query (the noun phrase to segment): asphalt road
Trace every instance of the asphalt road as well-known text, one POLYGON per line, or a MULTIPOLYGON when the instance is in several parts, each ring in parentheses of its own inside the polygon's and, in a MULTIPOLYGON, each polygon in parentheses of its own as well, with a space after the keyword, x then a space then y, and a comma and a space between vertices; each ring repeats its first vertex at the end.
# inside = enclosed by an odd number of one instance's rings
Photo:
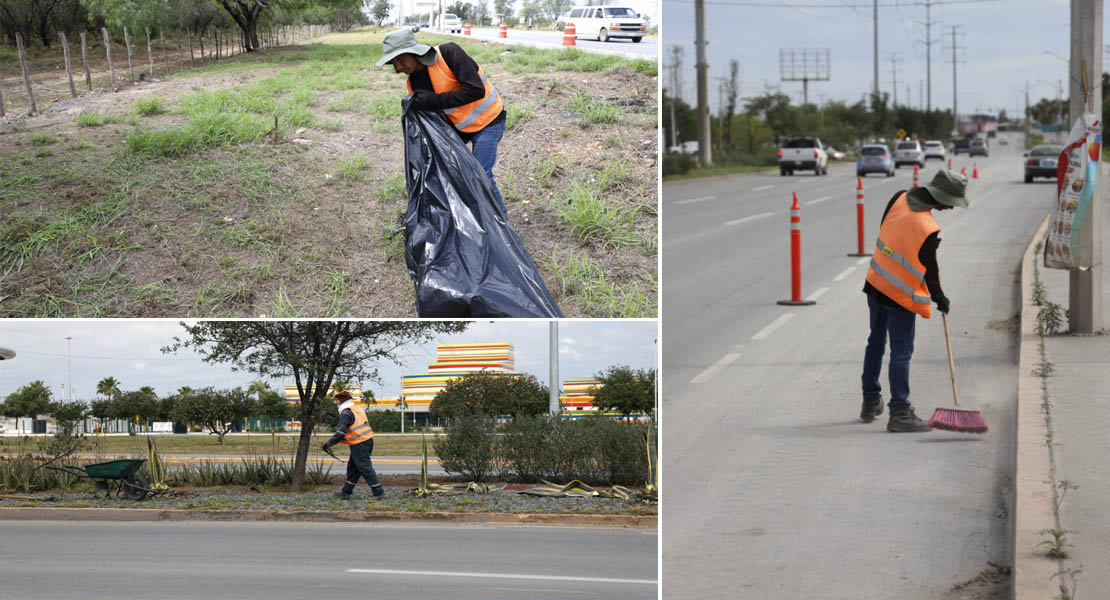
MULTIPOLYGON (((658 37, 645 37, 638 44, 626 39, 616 39, 603 43, 594 38, 580 37, 576 41, 576 48, 589 51, 627 56, 636 58, 655 59, 659 50, 658 37)), ((471 37, 487 41, 529 45, 544 48, 562 48, 563 33, 559 31, 547 31, 509 30, 505 39, 498 38, 498 28, 473 28, 471 37)))
POLYGON ((27 600, 65 598, 143 598, 156 599, 237 598, 295 599, 336 597, 489 599, 494 598, 655 598, 657 594, 657 535, 655 531, 603 528, 454 526, 300 523, 133 523, 4 521, 0 527, 0 596, 27 600))
MULTIPOLYGON (((994 563, 1008 565, 1017 367, 1015 335, 1009 329, 1018 311, 1016 279, 1022 252, 1051 204, 1054 182, 1022 183, 1021 135, 1013 135, 1008 146, 992 143, 990 158, 976 157, 980 177, 969 186, 970 209, 938 213, 942 241, 938 254, 945 292, 951 299, 952 344, 963 406, 981 411, 991 429, 982 437, 939 431, 914 435, 885 433, 886 413, 870 425, 859 421, 861 365, 868 332, 868 313, 862 288, 869 259, 846 256, 857 250, 854 164, 831 166, 829 176, 770 174, 720 178, 663 187, 663 332, 664 336, 663 445, 663 595, 667 598, 745 597, 941 598, 994 563), (789 209, 793 190, 802 209, 802 295, 818 300, 814 306, 779 306, 775 301, 789 298, 789 209)), ((911 372, 911 400, 922 418, 953 401, 940 316, 919 320, 911 372)), ((901 168, 893 179, 875 175, 865 178, 865 250, 874 244, 883 210, 894 192, 911 186, 912 168, 901 168)), ((972 159, 954 156, 954 170, 972 172, 972 159)), ((939 167, 935 160, 920 175, 924 184, 939 167)), ((888 399, 884 358, 884 402, 888 399)))

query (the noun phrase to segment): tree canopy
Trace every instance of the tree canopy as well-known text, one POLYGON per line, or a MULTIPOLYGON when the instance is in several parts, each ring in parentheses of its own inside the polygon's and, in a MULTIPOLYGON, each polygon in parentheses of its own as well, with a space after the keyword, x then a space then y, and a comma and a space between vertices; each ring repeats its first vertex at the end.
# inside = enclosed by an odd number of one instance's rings
POLYGON ((65 436, 70 436, 74 434, 78 425, 89 415, 89 407, 84 401, 73 401, 71 402, 56 402, 49 404, 48 413, 55 419, 59 433, 65 436))
POLYGON ((48 413, 53 391, 40 380, 36 380, 20 388, 7 396, 0 407, 0 411, 5 416, 15 418, 33 418, 39 415, 48 413))
POLYGON ((435 396, 429 409, 430 415, 449 418, 478 415, 489 417, 539 415, 548 411, 548 388, 539 383, 534 376, 505 374, 489 372, 475 372, 453 380, 435 396))
POLYGON ((626 415, 637 413, 653 414, 655 407, 656 370, 652 369, 644 370, 640 369, 634 370, 627 366, 612 366, 606 371, 597 375, 598 380, 602 382, 602 386, 594 390, 594 405, 603 410, 613 410, 626 415))
POLYGON ((197 390, 191 390, 186 393, 178 395, 174 403, 172 416, 174 420, 196 425, 218 436, 220 444, 224 444, 224 438, 234 427, 236 423, 240 423, 252 414, 256 407, 256 402, 241 388, 218 390, 210 386, 197 390))
POLYGON ((385 360, 399 363, 397 351, 406 345, 430 341, 440 334, 462 332, 468 327, 468 322, 402 321, 204 321, 194 325, 182 324, 186 334, 162 350, 169 353, 184 348, 195 349, 207 363, 229 363, 233 370, 243 370, 274 378, 293 377, 300 399, 301 434, 294 466, 293 489, 300 490, 304 481, 304 470, 319 407, 324 403, 328 389, 337 380, 379 381, 377 364, 385 360))

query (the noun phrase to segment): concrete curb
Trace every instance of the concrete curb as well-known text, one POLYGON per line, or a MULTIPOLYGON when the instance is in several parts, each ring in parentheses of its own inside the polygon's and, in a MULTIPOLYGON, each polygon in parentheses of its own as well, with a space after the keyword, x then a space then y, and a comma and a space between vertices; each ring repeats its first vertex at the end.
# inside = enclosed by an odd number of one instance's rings
POLYGON ((507 513, 455 513, 439 512, 417 513, 341 511, 206 510, 166 509, 141 509, 40 507, 2 507, 0 511, 0 520, 107 521, 147 522, 158 521, 239 521, 336 522, 431 522, 451 524, 503 524, 658 528, 658 517, 653 515, 587 515, 532 513, 519 514, 507 513))
POLYGON ((1047 215, 1027 248, 1022 261, 1020 339, 1014 490, 1012 590, 1014 600, 1056 598, 1059 593, 1059 582, 1052 577, 1058 573, 1058 563, 1045 555, 1045 550, 1039 544, 1047 538, 1038 531, 1055 528, 1055 515, 1053 507, 1053 491, 1050 476, 1052 467, 1046 442, 1048 432, 1041 406, 1045 400, 1043 380, 1033 372, 1041 362, 1040 337, 1035 331, 1036 309, 1032 297, 1037 242, 1043 238, 1049 220, 1047 215))

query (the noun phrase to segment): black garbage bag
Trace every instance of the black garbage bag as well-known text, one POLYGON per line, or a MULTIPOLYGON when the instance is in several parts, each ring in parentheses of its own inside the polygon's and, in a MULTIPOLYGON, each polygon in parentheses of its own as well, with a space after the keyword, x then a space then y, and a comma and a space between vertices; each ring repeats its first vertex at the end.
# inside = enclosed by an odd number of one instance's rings
POLYGON ((562 317, 524 246, 499 209, 493 189, 482 166, 463 143, 450 122, 438 111, 409 110, 411 96, 402 101, 408 207, 405 219, 405 254, 407 267, 415 285, 418 315, 424 317, 562 317))

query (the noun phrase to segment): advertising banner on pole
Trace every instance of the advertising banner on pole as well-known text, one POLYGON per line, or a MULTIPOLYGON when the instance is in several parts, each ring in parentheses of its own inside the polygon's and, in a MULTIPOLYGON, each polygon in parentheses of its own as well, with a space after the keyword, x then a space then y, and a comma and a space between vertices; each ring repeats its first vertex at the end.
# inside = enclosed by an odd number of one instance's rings
POLYGON ((1089 231, 1084 230, 1083 223, 1089 218, 1101 154, 1101 121, 1096 114, 1085 114, 1073 124, 1057 163, 1057 191, 1044 247, 1044 263, 1046 268, 1071 269, 1086 269, 1092 265, 1092 240, 1089 231))

